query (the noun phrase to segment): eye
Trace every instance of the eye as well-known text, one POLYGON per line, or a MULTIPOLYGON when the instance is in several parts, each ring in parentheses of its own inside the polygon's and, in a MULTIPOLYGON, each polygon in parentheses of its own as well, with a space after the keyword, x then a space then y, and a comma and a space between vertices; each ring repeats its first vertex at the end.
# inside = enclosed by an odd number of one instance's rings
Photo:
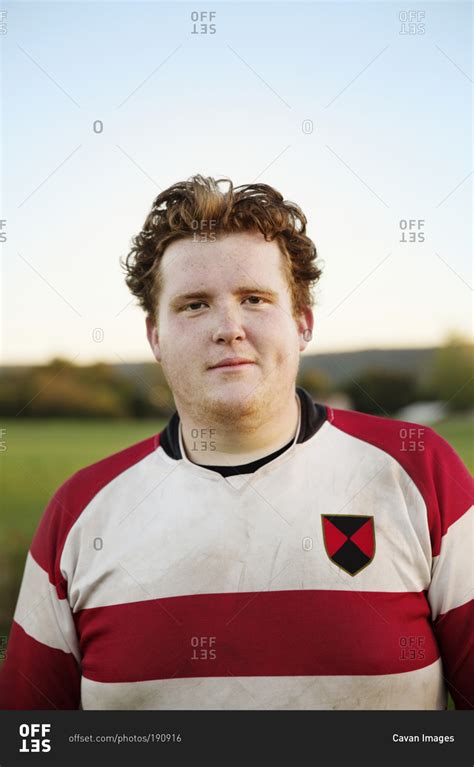
MULTIPOLYGON (((263 298, 258 296, 253 295, 248 297, 244 300, 255 299, 258 301, 264 302, 264 300, 263 298)), ((253 305, 257 305, 259 304, 255 304, 253 305)))
POLYGON ((197 301, 196 302, 192 302, 183 307, 184 310, 187 310, 193 307, 199 307, 205 304, 203 303, 205 302, 197 301))

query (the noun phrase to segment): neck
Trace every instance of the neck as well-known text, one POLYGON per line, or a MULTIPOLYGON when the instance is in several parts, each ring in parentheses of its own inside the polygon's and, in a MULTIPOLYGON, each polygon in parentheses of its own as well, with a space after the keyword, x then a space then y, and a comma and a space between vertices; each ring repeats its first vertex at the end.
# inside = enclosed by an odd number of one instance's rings
POLYGON ((299 420, 300 404, 298 396, 294 391, 284 406, 256 428, 252 428, 244 422, 240 425, 217 423, 210 427, 208 420, 206 426, 188 418, 186 415, 180 416, 180 426, 182 442, 187 458, 195 464, 231 466, 242 464, 257 460, 276 451, 296 437, 299 420))

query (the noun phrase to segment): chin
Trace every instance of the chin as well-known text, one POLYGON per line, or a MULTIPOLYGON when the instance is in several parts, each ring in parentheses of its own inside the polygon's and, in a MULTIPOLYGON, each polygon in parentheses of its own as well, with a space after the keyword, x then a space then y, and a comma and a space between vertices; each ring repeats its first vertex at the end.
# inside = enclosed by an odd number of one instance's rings
POLYGON ((233 381, 225 383, 208 392, 208 396, 206 397, 208 410, 213 413, 216 417, 225 418, 229 421, 237 421, 246 416, 254 414, 259 407, 260 399, 262 392, 260 387, 254 383, 233 381))

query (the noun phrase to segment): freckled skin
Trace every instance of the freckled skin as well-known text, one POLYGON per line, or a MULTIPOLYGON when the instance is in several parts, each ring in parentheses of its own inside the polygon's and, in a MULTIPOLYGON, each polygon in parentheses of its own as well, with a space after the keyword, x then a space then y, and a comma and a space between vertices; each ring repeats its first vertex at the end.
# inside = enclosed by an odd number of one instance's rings
POLYGON ((245 232, 221 236, 204 242, 187 238, 172 242, 165 251, 161 264, 162 286, 156 320, 147 317, 147 336, 155 358, 160 362, 173 395, 182 423, 184 444, 188 447, 192 429, 216 429, 212 438, 217 449, 194 456, 191 460, 202 463, 241 463, 244 455, 251 460, 277 449, 291 439, 295 432, 298 414, 295 385, 300 353, 307 345, 302 332, 313 327, 313 317, 310 307, 297 319, 292 312, 291 292, 282 266, 282 257, 277 242, 267 242, 260 233, 245 232), (237 356, 252 360, 255 364, 243 366, 230 371, 208 369, 224 358, 237 356), (209 296, 186 298, 176 304, 176 296, 205 290, 209 296), (248 293, 236 294, 238 287, 251 287, 248 293), (265 289, 273 291, 273 296, 257 292, 265 289))

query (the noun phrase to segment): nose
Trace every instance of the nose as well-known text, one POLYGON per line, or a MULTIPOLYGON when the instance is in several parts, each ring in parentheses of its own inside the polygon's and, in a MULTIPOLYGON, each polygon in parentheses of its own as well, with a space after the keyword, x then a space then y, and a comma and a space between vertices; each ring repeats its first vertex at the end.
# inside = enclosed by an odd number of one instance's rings
POLYGON ((243 340, 245 337, 245 333, 238 308, 227 305, 219 308, 216 320, 216 325, 213 331, 213 342, 221 342, 230 343, 236 340, 243 340))

